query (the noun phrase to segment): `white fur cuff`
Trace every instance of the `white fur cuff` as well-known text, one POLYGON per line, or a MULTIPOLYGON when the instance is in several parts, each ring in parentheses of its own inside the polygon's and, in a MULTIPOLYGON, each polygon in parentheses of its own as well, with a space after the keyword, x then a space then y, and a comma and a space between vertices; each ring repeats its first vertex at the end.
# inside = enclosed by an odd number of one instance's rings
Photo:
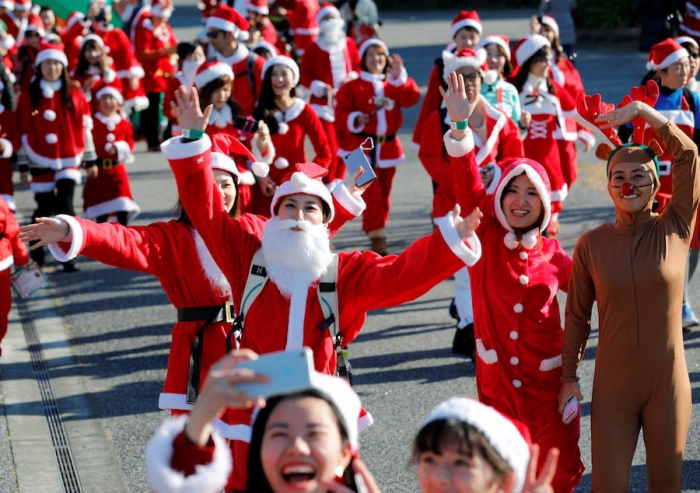
POLYGON ((176 437, 184 430, 188 417, 180 415, 180 417, 164 421, 149 442, 146 451, 146 467, 149 484, 156 491, 163 493, 216 493, 220 491, 226 486, 232 467, 231 453, 224 440, 214 432, 212 436, 215 444, 215 450, 213 460, 210 464, 197 465, 195 474, 185 477, 180 471, 176 471, 171 468, 171 461, 173 454, 173 443, 176 437))
POLYGON ((453 212, 450 212, 445 216, 434 221, 439 228, 443 238, 452 252, 468 266, 473 266, 480 258, 482 253, 481 244, 478 236, 474 233, 468 237, 464 242, 457 231, 455 226, 453 212))
POLYGON ((403 67, 400 74, 398 78, 394 78, 390 76, 389 77, 388 79, 390 84, 394 86, 400 87, 404 85, 408 80, 408 76, 405 67, 403 67))
POLYGON ((356 217, 360 216, 366 208, 366 204, 362 198, 363 197, 355 198, 344 184, 345 183, 340 183, 333 189, 332 194, 334 198, 338 203, 341 206, 348 212, 352 214, 356 217))
POLYGON ((68 224, 72 235, 71 245, 66 253, 57 243, 52 243, 48 245, 49 251, 55 259, 61 262, 64 262, 75 259, 84 246, 84 236, 82 227, 78 221, 72 216, 62 214, 55 217, 55 218, 68 224))
POLYGON ((258 145, 259 137, 257 131, 253 136, 251 140, 251 152, 255 157, 257 161, 262 162, 268 165, 272 165, 274 160, 276 156, 276 151, 271 138, 268 137, 268 149, 267 153, 264 157, 259 149, 258 145))
POLYGON ((451 130, 448 130, 443 137, 444 144, 448 154, 452 157, 461 157, 473 151, 474 147, 474 139, 471 130, 467 127, 465 136, 462 140, 458 141, 454 139, 450 136, 451 130))
POLYGON ((0 137, 0 141, 4 146, 3 152, 0 155, 1 158, 9 158, 13 155, 14 149, 12 143, 8 140, 0 137))
POLYGON ((355 125, 355 119, 363 114, 362 112, 356 111, 350 113, 348 117, 347 124, 349 131, 353 133, 359 133, 363 131, 365 125, 355 125))
POLYGON ((123 163, 131 154, 131 149, 129 145, 126 141, 117 141, 113 143, 117 151, 117 162, 123 163))
MULTIPOLYGON (((181 137, 174 137, 166 141, 161 144, 161 150, 165 156, 170 161, 191 158, 203 154, 211 148, 211 141, 208 135, 205 134, 202 138, 191 142, 182 142, 181 137)), ((187 170, 191 173, 198 171, 188 162, 187 170)), ((202 162, 200 167, 205 167, 202 162)))
POLYGON ((319 80, 313 80, 311 84, 310 90, 313 95, 318 98, 324 97, 327 86, 327 84, 319 80))

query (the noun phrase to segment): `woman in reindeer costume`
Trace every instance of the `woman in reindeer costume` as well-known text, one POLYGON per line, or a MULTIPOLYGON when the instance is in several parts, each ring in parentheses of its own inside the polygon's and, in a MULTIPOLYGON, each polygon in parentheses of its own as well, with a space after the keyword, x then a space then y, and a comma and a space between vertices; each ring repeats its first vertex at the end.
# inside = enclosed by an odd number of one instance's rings
POLYGON ((640 429, 644 432, 648 486, 651 493, 680 492, 683 457, 691 411, 691 392, 683 345, 681 315, 686 261, 700 198, 697 146, 673 122, 652 107, 658 96, 657 84, 651 82, 645 87, 631 89, 635 102, 628 96, 618 108, 600 102, 600 96, 579 98, 578 107, 580 115, 600 126, 616 147, 598 148, 596 156, 607 161, 608 190, 615 207, 616 221, 586 232, 576 245, 567 304, 562 363, 562 384, 559 397, 560 409, 573 395, 582 400, 576 370, 582 358, 591 329, 591 313, 594 301, 598 303, 599 337, 592 397, 591 426, 593 492, 627 492, 631 465, 640 429), (660 188, 658 156, 663 152, 655 139, 641 145, 646 125, 651 128, 673 158, 671 199, 661 214, 652 213, 652 203, 660 188), (634 143, 623 145, 611 127, 629 123, 634 125, 634 143))

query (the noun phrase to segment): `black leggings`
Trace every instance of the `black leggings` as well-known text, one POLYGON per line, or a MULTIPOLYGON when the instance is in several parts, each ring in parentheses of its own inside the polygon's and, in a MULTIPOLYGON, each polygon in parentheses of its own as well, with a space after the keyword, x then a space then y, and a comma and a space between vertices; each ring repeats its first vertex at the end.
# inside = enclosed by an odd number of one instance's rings
MULTIPOLYGON (((74 180, 68 179, 61 179, 56 182, 55 191, 36 193, 34 197, 36 202, 37 206, 32 216, 32 222, 35 223, 37 218, 42 217, 50 217, 56 214, 63 214, 75 216, 73 205, 74 192, 76 184, 74 180)), ((30 255, 33 260, 40 265, 43 265, 45 261, 45 251, 43 247, 38 249, 30 251, 30 255)), ((30 246, 38 242, 30 242, 30 246)))
POLYGON ((147 95, 149 102, 148 108, 140 112, 140 122, 142 131, 146 138, 148 148, 154 148, 160 145, 161 141, 159 118, 159 110, 161 93, 148 92, 147 95))

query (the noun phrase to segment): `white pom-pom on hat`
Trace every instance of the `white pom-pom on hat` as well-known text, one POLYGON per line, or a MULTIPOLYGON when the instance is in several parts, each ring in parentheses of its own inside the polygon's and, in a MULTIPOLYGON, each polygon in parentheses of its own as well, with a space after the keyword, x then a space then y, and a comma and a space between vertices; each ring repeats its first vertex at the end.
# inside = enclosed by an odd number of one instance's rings
POLYGON ((53 121, 55 120, 57 116, 55 112, 55 111, 48 109, 44 111, 43 116, 47 121, 53 121))
POLYGON ((45 139, 48 144, 55 144, 58 142, 58 138, 56 134, 52 133, 50 133, 45 136, 45 139))
POLYGON ((273 165, 274 163, 275 168, 280 169, 285 169, 289 167, 289 162, 286 158, 282 157, 279 157, 274 160, 273 165))
POLYGON ((266 177, 269 173, 270 167, 266 163, 255 161, 251 167, 252 171, 256 176, 261 177, 266 177))

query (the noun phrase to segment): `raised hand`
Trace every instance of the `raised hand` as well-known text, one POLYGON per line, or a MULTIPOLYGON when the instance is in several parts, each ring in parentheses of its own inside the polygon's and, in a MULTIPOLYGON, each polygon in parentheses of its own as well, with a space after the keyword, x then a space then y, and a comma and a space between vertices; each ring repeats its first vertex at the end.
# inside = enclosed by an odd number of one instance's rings
POLYGON ((31 246, 32 251, 45 245, 62 241, 71 241, 70 228, 64 221, 52 218, 41 217, 36 219, 36 223, 20 227, 20 233, 17 237, 23 241, 37 241, 39 242, 31 246))
POLYGON ((539 445, 533 443, 531 454, 531 458, 528 466, 528 470, 523 488, 521 493, 553 493, 553 488, 551 484, 555 474, 559 455, 559 450, 555 448, 549 450, 545 464, 544 464, 539 477, 537 477, 537 466, 539 455, 539 445))
POLYGON ((467 120, 472 113, 476 105, 478 98, 478 94, 474 94, 473 98, 470 100, 466 92, 463 77, 455 72, 453 72, 448 75, 447 81, 449 94, 441 87, 439 87, 440 92, 445 102, 448 113, 452 121, 462 121, 467 120))
POLYGON ((181 86, 176 90, 174 99, 171 103, 171 108, 178 121, 178 125, 183 129, 196 130, 205 130, 208 124, 213 105, 208 105, 202 113, 200 106, 198 92, 195 86, 190 89, 189 94, 185 86, 181 86))
POLYGON ((404 67, 404 63, 402 58, 399 54, 394 54, 391 58, 392 62, 391 65, 390 74, 393 79, 398 79, 400 76, 404 67))
POLYGON ((372 183, 371 181, 361 186, 358 186, 357 182, 360 177, 364 172, 363 168, 360 167, 351 174, 347 176, 344 183, 347 189, 349 190, 353 197, 357 199, 361 197, 364 192, 372 183))
POLYGON ((484 216, 478 207, 473 210, 469 215, 464 218, 460 216, 461 209, 458 203, 456 204, 453 211, 455 227, 461 239, 464 240, 473 234, 480 224, 480 220, 484 216))

